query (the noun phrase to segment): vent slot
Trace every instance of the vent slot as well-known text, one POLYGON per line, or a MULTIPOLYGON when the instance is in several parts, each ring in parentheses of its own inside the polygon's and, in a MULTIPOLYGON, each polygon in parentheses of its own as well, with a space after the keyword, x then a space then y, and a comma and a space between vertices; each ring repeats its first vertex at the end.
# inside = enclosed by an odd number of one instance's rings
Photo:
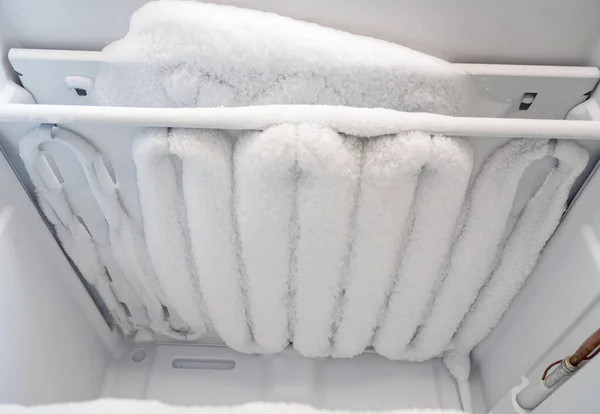
POLYGON ((214 359, 194 358, 178 358, 173 360, 172 367, 176 369, 201 370, 233 370, 235 367, 235 361, 231 360, 214 359))

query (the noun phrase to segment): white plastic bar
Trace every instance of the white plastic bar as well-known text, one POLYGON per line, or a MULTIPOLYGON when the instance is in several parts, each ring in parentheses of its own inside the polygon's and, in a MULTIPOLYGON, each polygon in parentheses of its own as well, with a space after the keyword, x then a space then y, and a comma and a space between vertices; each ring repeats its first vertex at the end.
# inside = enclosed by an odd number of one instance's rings
POLYGON ((272 105, 230 108, 148 108, 14 104, 0 105, 0 122, 23 123, 51 123, 63 125, 77 123, 93 123, 130 126, 225 129, 236 130, 262 130, 274 124, 304 122, 313 122, 328 126, 342 133, 365 137, 397 133, 402 131, 417 130, 449 136, 458 136, 500 138, 526 137, 537 138, 600 139, 600 121, 577 121, 530 119, 454 117, 425 113, 410 113, 378 108, 374 109, 315 105, 272 105))

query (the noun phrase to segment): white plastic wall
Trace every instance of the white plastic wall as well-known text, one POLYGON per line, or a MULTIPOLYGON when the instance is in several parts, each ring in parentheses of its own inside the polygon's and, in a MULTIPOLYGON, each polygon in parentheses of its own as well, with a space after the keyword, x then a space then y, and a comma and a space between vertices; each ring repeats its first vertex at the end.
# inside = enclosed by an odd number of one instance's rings
POLYGON ((83 287, 2 154, 0 155, 0 404, 9 402, 31 404, 91 399, 99 396, 106 368, 111 358, 109 347, 116 347, 110 341, 111 336, 105 323, 86 295, 81 292, 83 287), (104 340, 98 333, 97 328, 105 331, 104 340))

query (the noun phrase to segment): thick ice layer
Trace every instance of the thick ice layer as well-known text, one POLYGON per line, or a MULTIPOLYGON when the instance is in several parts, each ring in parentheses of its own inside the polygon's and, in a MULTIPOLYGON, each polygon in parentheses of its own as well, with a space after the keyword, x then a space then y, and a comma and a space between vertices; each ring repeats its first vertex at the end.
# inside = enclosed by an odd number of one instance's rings
POLYGON ((279 104, 324 104, 363 107, 381 107, 413 112, 430 112, 452 115, 482 115, 482 106, 469 108, 474 91, 467 73, 445 61, 392 43, 339 31, 269 13, 227 6, 179 1, 161 1, 148 4, 133 14, 128 35, 104 48, 102 69, 95 81, 95 97, 104 104, 116 106, 177 107, 204 107, 279 104))

